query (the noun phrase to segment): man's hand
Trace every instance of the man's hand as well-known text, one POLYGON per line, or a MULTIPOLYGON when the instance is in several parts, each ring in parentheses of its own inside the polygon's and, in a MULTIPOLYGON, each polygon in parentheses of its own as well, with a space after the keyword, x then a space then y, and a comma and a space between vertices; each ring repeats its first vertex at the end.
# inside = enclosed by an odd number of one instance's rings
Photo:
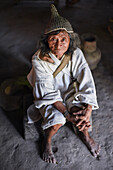
POLYGON ((82 110, 79 111, 75 113, 78 114, 76 115, 70 114, 69 113, 66 117, 66 119, 76 125, 78 119, 77 116, 78 115, 83 114, 82 113, 82 110))
MULTIPOLYGON (((74 124, 75 124, 75 125, 80 131, 84 131, 83 130, 90 127, 90 123, 89 119, 91 115, 92 110, 92 106, 91 105, 87 105, 87 106, 80 110, 81 109, 77 107, 73 107, 73 109, 72 109, 70 114, 67 114, 66 119, 74 124)), ((66 111, 66 107, 64 105, 61 101, 58 101, 53 104, 61 113, 64 113, 66 111)))
MULTIPOLYGON (((65 106, 61 101, 58 101, 53 104, 62 114, 64 114, 66 110, 67 110, 65 106)), ((68 115, 67 113, 66 119, 74 124, 78 123, 77 122, 76 115, 73 115, 69 113, 68 115)), ((78 116, 79 115, 83 113, 82 112, 83 110, 78 109, 80 110, 76 112, 78 116)))
POLYGON ((39 55, 39 58, 44 61, 46 61, 53 64, 54 62, 51 57, 50 58, 48 54, 47 54, 44 56, 39 55))
POLYGON ((92 111, 92 106, 91 105, 87 105, 84 109, 78 112, 73 112, 74 117, 76 114, 76 128, 77 126, 79 130, 82 131, 85 129, 90 127, 91 125, 90 126, 90 121, 89 121, 92 111), (80 113, 81 111, 81 115, 80 113))

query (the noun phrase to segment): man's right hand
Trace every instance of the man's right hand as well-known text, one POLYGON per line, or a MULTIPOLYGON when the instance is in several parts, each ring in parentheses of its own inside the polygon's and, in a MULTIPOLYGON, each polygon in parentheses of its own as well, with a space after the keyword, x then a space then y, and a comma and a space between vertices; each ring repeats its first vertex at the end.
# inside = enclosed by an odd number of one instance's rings
POLYGON ((46 61, 53 64, 54 62, 51 57, 47 54, 44 56, 39 55, 39 58, 44 61, 46 61))
POLYGON ((72 123, 78 128, 79 131, 83 131, 83 130, 88 128, 92 125, 90 125, 90 121, 86 121, 88 122, 84 121, 78 126, 76 126, 77 125, 79 121, 81 121, 78 116, 75 116, 68 114, 66 117, 67 120, 72 123))
POLYGON ((78 116, 76 115, 68 114, 66 117, 67 120, 76 125, 76 124, 78 120, 78 116))

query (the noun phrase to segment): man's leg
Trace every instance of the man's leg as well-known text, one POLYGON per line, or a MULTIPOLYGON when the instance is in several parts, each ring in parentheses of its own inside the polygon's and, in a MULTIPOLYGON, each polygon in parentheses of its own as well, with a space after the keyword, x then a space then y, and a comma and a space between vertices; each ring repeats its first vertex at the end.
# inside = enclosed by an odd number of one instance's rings
MULTIPOLYGON (((100 149, 100 145, 96 143, 93 139, 93 138, 90 137, 88 130, 88 128, 84 129, 83 131, 79 131, 79 129, 75 126, 77 125, 73 125, 73 126, 75 133, 82 141, 87 147, 91 153, 94 157, 98 157, 99 155, 100 149)), ((70 111, 71 113, 76 112, 80 110, 80 108, 76 107, 72 107, 70 111)))
MULTIPOLYGON (((93 139, 93 138, 90 137, 88 130, 88 128, 82 131, 82 132, 77 129, 77 132, 75 129, 75 132, 77 135, 87 147, 88 149, 94 157, 98 158, 99 157, 100 149, 100 145, 96 143, 93 139)), ((73 126, 75 126, 74 124, 73 126)))
POLYGON ((55 135, 58 130, 62 125, 63 124, 58 124, 56 125, 55 125, 45 130, 45 134, 44 147, 43 156, 43 160, 49 163, 56 163, 56 160, 53 153, 51 144, 53 135, 55 135))

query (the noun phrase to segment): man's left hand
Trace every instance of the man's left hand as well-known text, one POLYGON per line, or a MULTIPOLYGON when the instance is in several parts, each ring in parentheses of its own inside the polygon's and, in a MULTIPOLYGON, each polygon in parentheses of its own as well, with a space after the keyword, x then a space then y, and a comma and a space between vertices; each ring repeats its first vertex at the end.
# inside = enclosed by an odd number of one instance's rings
POLYGON ((77 114, 77 112, 72 114, 75 115, 76 115, 76 121, 77 119, 76 127, 78 127, 78 129, 82 131, 83 130, 86 128, 89 128, 90 126, 90 121, 89 121, 92 111, 92 106, 88 104, 82 111, 82 114, 77 114))

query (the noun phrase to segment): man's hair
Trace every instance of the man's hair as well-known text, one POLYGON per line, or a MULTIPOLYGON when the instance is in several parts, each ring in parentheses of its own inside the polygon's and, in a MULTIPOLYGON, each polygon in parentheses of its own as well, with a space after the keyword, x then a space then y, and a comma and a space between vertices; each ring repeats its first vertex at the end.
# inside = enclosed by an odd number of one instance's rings
MULTIPOLYGON (((44 55, 49 53, 50 51, 48 43, 48 37, 51 35, 55 35, 59 34, 62 30, 59 30, 48 34, 44 34, 41 38, 41 40, 39 42, 39 48, 41 51, 41 55, 44 56, 44 55)), ((68 33, 68 34, 70 38, 70 42, 69 47, 65 54, 70 55, 72 54, 74 50, 78 47, 80 47, 80 41, 79 37, 77 33, 68 33)))

